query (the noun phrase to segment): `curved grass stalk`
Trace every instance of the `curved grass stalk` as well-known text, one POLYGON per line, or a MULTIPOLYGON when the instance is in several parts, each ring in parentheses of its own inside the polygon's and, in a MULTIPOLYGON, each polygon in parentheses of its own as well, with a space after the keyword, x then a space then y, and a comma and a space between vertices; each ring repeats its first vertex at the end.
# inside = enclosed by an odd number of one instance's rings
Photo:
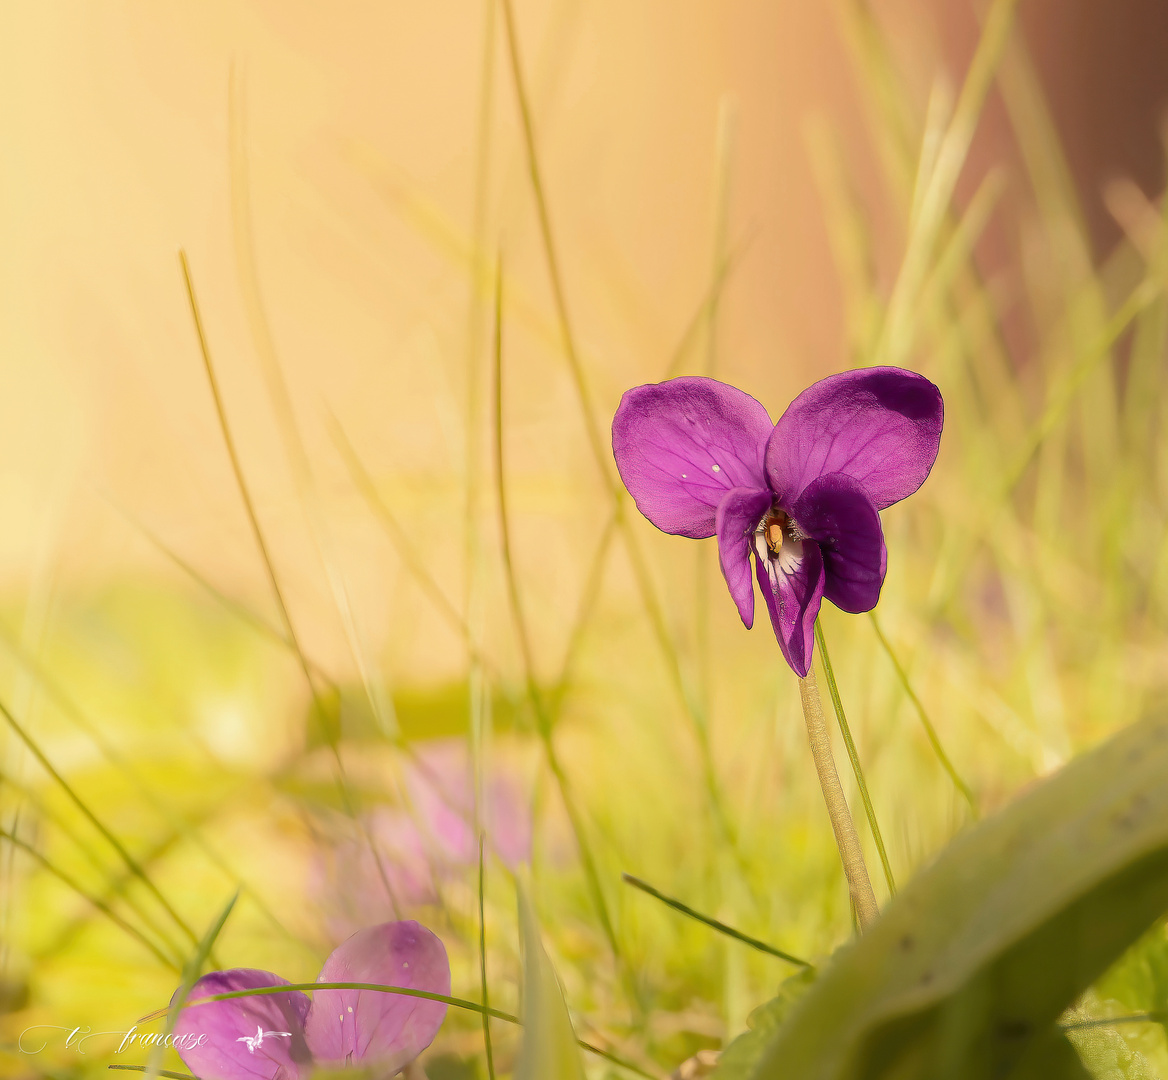
POLYGON ((507 590, 524 670, 526 692, 534 714, 546 761, 559 790, 579 850, 589 892, 604 934, 613 955, 622 970, 626 967, 601 885, 598 869, 584 829, 583 820, 554 745, 552 734, 552 719, 545 706, 535 680, 533 654, 513 562, 506 494, 502 416, 502 270, 501 259, 497 270, 494 313, 494 460, 502 559, 507 590))
POLYGON ((872 363, 902 363, 911 351, 915 331, 913 316, 939 236, 943 230, 953 192, 973 138, 983 106, 1012 30, 1018 0, 994 0, 949 123, 937 146, 928 176, 919 176, 913 201, 915 212, 908 243, 886 312, 872 363))
POLYGON ((0 828, 0 838, 7 840, 13 847, 23 850, 46 870, 69 888, 85 899, 123 930, 138 941, 154 955, 163 965, 176 971, 181 971, 181 965, 167 955, 138 928, 134 926, 119 915, 104 901, 89 894, 79 883, 49 860, 32 846, 8 830, 0 828))
MULTIPOLYGON (((386 984, 355 982, 310 982, 257 987, 211 995, 183 1003, 186 1008, 218 1001, 293 992, 311 992, 319 990, 353 990, 379 992, 439 1002, 451 1007, 486 1015, 491 1018, 515 1025, 521 1025, 520 1018, 516 1015, 464 999, 413 988, 386 984)), ((655 1075, 609 1051, 578 1038, 576 1043, 583 1049, 637 1075, 653 1080, 659 1080, 655 1075)), ((140 1018, 137 1023, 143 1024, 167 1015, 168 1009, 161 1009, 140 1018)))
POLYGON ((388 899, 396 917, 398 904, 380 853, 367 826, 358 813, 348 784, 346 771, 340 753, 337 730, 323 701, 293 622, 254 506, 227 418, 223 399, 213 365, 189 266, 185 252, 180 250, 179 257, 190 309, 219 426, 240 496, 276 602, 283 628, 303 675, 313 703, 313 711, 319 728, 332 754, 338 792, 347 815, 354 821, 366 841, 388 899))
POLYGON ((15 718, 4 703, 0 700, 0 714, 37 760, 41 766, 110 845, 130 872, 139 879, 188 938, 197 943, 199 939, 191 927, 179 914, 129 851, 87 805, 63 776, 56 769, 32 737, 15 718))
MULTIPOLYGON (((203 968, 238 900, 240 893, 238 889, 230 899, 201 939, 194 953, 187 960, 182 970, 182 981, 172 1000, 167 1012, 164 1036, 171 1035, 190 992, 198 981, 203 968)), ((146 1072, 146 1080, 154 1080, 159 1074, 165 1046, 156 1043, 152 1049, 146 1072)))
POLYGON ((703 914, 675 898, 661 892, 647 882, 628 873, 621 873, 623 881, 685 915, 717 931, 757 950, 784 960, 792 964, 807 968, 814 967, 811 963, 748 935, 718 920, 703 914))
MULTIPOLYGON (((18 793, 22 801, 28 804, 41 819, 50 824, 72 842, 78 851, 95 870, 108 880, 101 898, 107 905, 120 898, 151 933, 157 936, 168 951, 181 959, 182 951, 152 916, 134 897, 127 887, 136 877, 132 872, 126 871, 114 878, 109 874, 108 869, 74 829, 48 806, 28 787, 0 770, 0 781, 18 793)), ((61 949, 89 920, 89 915, 83 915, 72 921, 47 949, 40 950, 39 956, 51 955, 61 949)), ((150 854, 138 861, 145 868, 172 845, 176 837, 173 833, 150 854)), ((8 832, 14 834, 18 833, 18 820, 14 820, 8 832)))
MULTIPOLYGON (((482 1005, 485 1009, 489 1009, 489 995, 486 960, 484 884, 484 836, 480 831, 479 840, 478 907, 479 923, 479 953, 482 1005)), ((484 1011, 481 1015, 487 1068, 489 1080, 495 1080, 493 1050, 488 1013, 484 1011)))
POLYGON ((859 758, 849 727, 837 686, 820 620, 815 621, 815 637, 822 661, 834 709, 865 809, 867 819, 882 865, 890 895, 896 895, 896 887, 891 867, 859 758))
POLYGON ((623 489, 614 478, 610 454, 598 422, 570 318, 539 160, 536 150, 532 115, 519 53, 512 0, 502 0, 508 54, 514 83, 529 172, 563 349, 579 401, 588 442, 603 483, 613 501, 644 607, 664 655, 671 678, 693 725, 699 746, 705 782, 715 819, 741 866, 743 862, 738 846, 736 832, 726 810, 714 768, 706 715, 682 669, 676 647, 669 632, 646 565, 623 509, 627 501, 623 489))
MULTIPOLYGON (((15 661, 33 677, 51 702, 67 719, 86 734, 110 765, 121 772, 148 804, 180 835, 200 848, 210 861, 235 883, 242 885, 242 878, 224 859, 196 828, 166 805, 129 761, 106 739, 98 727, 45 668, 15 641, 0 622, 0 647, 6 648, 15 661)), ((231 611, 262 632, 287 645, 287 641, 280 633, 242 605, 237 604, 220 592, 191 566, 171 551, 152 533, 140 524, 143 535, 231 611)), ((286 936, 290 933, 253 888, 247 892, 251 900, 277 931, 286 936)))
POLYGON ((977 802, 972 790, 960 775, 942 746, 936 730, 911 684, 905 670, 884 634, 874 614, 870 611, 869 616, 879 641, 894 667, 904 690, 916 709, 930 743, 940 763, 957 789, 966 800, 975 819, 979 817, 977 802))

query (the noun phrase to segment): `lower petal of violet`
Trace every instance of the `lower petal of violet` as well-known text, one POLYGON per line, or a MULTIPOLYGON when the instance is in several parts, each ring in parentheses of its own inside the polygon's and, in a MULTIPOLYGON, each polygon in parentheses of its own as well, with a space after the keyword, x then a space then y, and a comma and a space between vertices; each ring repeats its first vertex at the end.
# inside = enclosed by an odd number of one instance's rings
MULTIPOLYGON (((363 990, 317 990, 306 1023, 307 1043, 315 1059, 323 1063, 360 1066, 376 1077, 388 1077, 401 1070, 430 1044, 444 1021, 447 1007, 444 1003, 387 992, 363 990)), ((442 942, 430 931, 415 921, 399 921, 365 929, 352 936, 334 951, 322 969, 317 982, 359 982, 411 988, 449 996, 451 986, 449 962, 442 942)))
MULTIPOLYGON (((175 1046, 187 1067, 202 1080, 297 1080, 310 1074, 312 1065, 303 1027, 311 1005, 308 997, 297 990, 286 993, 246 997, 186 1006, 180 1013, 174 1029, 175 1046)), ((188 1003, 217 994, 261 987, 287 985, 287 981, 272 973, 254 969, 233 969, 209 974, 199 979, 187 996, 188 1003)))
POLYGON ((769 490, 735 488, 724 497, 717 507, 716 527, 720 565, 732 598, 747 629, 752 628, 754 613, 754 588, 751 578, 750 557, 753 531, 765 513, 771 508, 772 496, 769 490))
POLYGON ((802 533, 818 543, 822 553, 825 575, 824 596, 842 610, 855 614, 869 611, 877 605, 886 570, 886 550, 878 513, 860 482, 848 476, 836 473, 821 477, 810 484, 790 509, 802 533))
POLYGON ((785 659, 799 677, 805 677, 810 667, 814 642, 814 624, 823 598, 825 577, 823 557, 815 541, 806 541, 785 543, 781 554, 777 556, 756 554, 757 579, 768 608, 773 629, 785 659))

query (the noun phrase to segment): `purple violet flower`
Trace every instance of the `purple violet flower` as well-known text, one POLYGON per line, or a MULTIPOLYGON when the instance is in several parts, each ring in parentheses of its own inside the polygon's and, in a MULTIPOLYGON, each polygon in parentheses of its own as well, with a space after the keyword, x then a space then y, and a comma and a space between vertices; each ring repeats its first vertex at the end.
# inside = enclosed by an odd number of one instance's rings
POLYGON ((922 376, 899 368, 879 367, 834 374, 803 391, 773 426, 765 408, 746 392, 709 378, 687 376, 627 390, 613 420, 613 451, 621 478, 643 514, 663 532, 694 538, 717 536, 721 569, 746 628, 753 625, 754 597, 749 561, 754 555, 756 575, 784 658, 800 678, 810 670, 815 622, 823 597, 850 614, 874 608, 886 573, 886 551, 878 512, 915 492, 928 475, 937 456, 943 421, 943 402, 938 388, 922 376))
MULTIPOLYGON (((175 1044, 185 1064, 202 1080, 303 1080, 317 1067, 360 1067, 376 1080, 391 1077, 403 1070, 432 1042, 444 1019, 447 1006, 441 1002, 377 991, 317 990, 311 1000, 301 991, 244 997, 184 1007, 174 1028, 175 1044)), ((363 982, 406 987, 449 996, 451 987, 450 966, 441 939, 415 921, 398 921, 364 929, 340 945, 325 962, 317 982, 363 982)), ((204 975, 192 988, 187 1001, 239 990, 288 984, 285 979, 266 971, 238 968, 204 975)))

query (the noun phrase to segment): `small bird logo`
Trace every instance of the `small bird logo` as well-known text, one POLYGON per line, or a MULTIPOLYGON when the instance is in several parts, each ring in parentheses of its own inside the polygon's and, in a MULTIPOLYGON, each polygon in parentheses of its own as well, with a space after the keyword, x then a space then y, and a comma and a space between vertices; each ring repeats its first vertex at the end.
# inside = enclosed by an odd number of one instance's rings
POLYGON ((249 1053, 253 1055, 257 1048, 261 1047, 265 1037, 291 1037, 291 1032, 271 1031, 264 1032, 262 1027, 257 1025, 256 1036, 241 1036, 235 1041, 246 1043, 249 1053))

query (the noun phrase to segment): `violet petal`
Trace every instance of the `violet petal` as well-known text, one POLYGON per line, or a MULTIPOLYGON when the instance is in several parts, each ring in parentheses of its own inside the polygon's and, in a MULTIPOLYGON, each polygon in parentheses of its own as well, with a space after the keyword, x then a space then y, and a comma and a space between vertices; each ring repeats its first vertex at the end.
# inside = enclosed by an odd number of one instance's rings
POLYGON ((814 479, 830 473, 843 473, 859 481, 878 511, 912 494, 923 483, 936 459, 943 422, 943 402, 937 386, 918 374, 889 366, 839 373, 814 384, 796 398, 776 424, 766 449, 766 469, 769 482, 781 505, 791 505, 814 479))
MULTIPOLYGON (((188 1068, 202 1080, 293 1080, 310 1072, 311 1064, 303 1027, 310 1007, 309 998, 299 990, 276 994, 251 996, 184 1007, 174 1027, 175 1046, 188 1068)), ((258 987, 287 985, 287 980, 269 972, 253 969, 235 969, 210 973, 197 981, 187 996, 188 1003, 217 994, 258 987)))
MULTIPOLYGON (((316 1060, 340 1065, 357 1064, 376 1070, 377 1075, 389 1076, 402 1069, 428 1046, 443 1023, 447 1008, 445 1003, 379 991, 317 990, 306 1023, 307 1042, 316 1060)), ((323 966, 317 982, 358 982, 407 987, 449 996, 451 983, 447 952, 438 937, 415 921, 399 921, 368 928, 352 936, 333 952, 323 966)))
POLYGON ((759 490, 736 488, 725 495, 717 507, 716 524, 720 565, 728 587, 746 629, 752 628, 754 615, 754 588, 751 573, 750 559, 752 534, 762 517, 771 508, 772 496, 769 489, 759 490))
POLYGON ((773 426, 764 407, 748 393, 710 378, 687 376, 631 389, 624 394, 613 421, 612 438, 613 452, 622 479, 643 515, 664 532, 700 539, 715 534, 716 508, 728 491, 736 487, 765 489, 764 451, 773 426))
POLYGON ((825 578, 824 597, 843 610, 856 615, 876 607, 886 571, 886 551, 879 516, 860 482, 846 475, 837 473, 824 476, 812 482, 790 508, 790 512, 801 531, 819 544, 824 564, 825 578))
POLYGON ((799 677, 805 677, 810 667, 814 642, 814 623, 821 605, 825 579, 823 558, 818 545, 812 539, 799 542, 785 541, 780 556, 756 556, 756 575, 770 615, 772 626, 785 659, 799 677))

